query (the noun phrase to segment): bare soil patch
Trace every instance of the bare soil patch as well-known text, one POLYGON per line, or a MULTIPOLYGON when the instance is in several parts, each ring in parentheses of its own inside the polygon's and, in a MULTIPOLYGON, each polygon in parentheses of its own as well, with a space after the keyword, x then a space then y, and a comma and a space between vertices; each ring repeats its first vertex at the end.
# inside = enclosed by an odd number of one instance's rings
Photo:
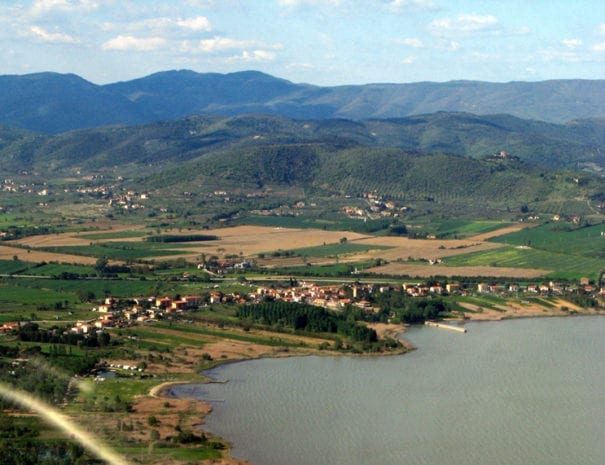
POLYGON ((11 260, 16 256, 19 260, 31 262, 55 262, 75 264, 92 265, 96 263, 96 258, 76 255, 65 254, 34 250, 34 249, 27 250, 20 248, 0 245, 0 260, 11 260))
MULTIPOLYGON (((84 236, 91 234, 114 233, 139 230, 145 227, 138 225, 113 224, 97 223, 91 223, 82 227, 88 226, 95 229, 93 230, 41 235, 30 236, 14 241, 10 241, 23 246, 28 246, 36 248, 42 247, 61 246, 83 246, 88 245, 92 242, 100 242, 84 236)), ((120 238, 118 239, 107 239, 102 242, 113 240, 123 241, 130 240, 133 238, 120 238)), ((140 238, 134 238, 134 240, 143 240, 140 238)))
POLYGON ((554 316, 568 316, 571 310, 580 314, 589 314, 594 313, 590 310, 585 309, 563 299, 559 299, 553 302, 555 306, 548 308, 535 303, 527 303, 511 300, 507 301, 506 305, 496 306, 493 308, 481 308, 478 306, 470 303, 460 302, 461 306, 471 311, 465 314, 465 317, 471 320, 476 320, 480 321, 487 320, 499 320, 513 318, 533 317, 554 316))
POLYGON ((511 233, 516 232, 529 227, 533 227, 536 226, 528 223, 519 223, 507 227, 492 231, 476 235, 469 238, 472 240, 481 241, 485 241, 495 237, 497 237, 511 233))

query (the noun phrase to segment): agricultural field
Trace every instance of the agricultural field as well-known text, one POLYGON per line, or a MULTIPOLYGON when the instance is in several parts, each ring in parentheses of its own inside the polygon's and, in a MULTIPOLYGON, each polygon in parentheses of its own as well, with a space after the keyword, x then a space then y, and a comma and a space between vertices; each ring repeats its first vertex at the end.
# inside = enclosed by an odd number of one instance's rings
POLYGON ((498 221, 474 221, 470 222, 465 220, 444 220, 438 224, 434 232, 437 237, 441 239, 449 238, 453 239, 474 237, 475 238, 497 234, 501 234, 506 228, 511 227, 515 230, 518 230, 518 225, 509 224, 498 221))
MULTIPOLYGON (((604 241, 601 235, 602 225, 566 230, 554 229, 553 223, 529 228, 527 224, 514 224, 489 221, 450 221, 435 225, 445 236, 458 238, 411 239, 397 236, 378 236, 347 231, 299 228, 295 229, 251 225, 199 230, 192 229, 152 231, 144 228, 115 223, 109 228, 92 232, 76 231, 27 237, 16 241, 6 241, 0 247, 0 273, 29 273, 41 276, 55 276, 62 273, 91 274, 93 265, 102 257, 114 263, 158 263, 180 259, 183 273, 188 273, 187 263, 192 267, 203 257, 238 257, 256 261, 259 266, 307 275, 322 272, 321 267, 349 265, 349 269, 363 268, 364 272, 398 276, 499 276, 529 278, 544 276, 577 280, 584 275, 597 280, 604 264, 599 255, 604 241), (169 237, 209 237, 215 240, 183 242, 160 242, 160 233, 169 237)), ((324 268, 328 276, 343 272, 324 268)), ((88 284, 96 294, 103 289, 88 284)))
MULTIPOLYGON (((334 258, 341 255, 346 255, 366 253, 372 250, 385 250, 390 248, 390 246, 376 245, 371 245, 345 241, 341 239, 339 243, 322 245, 313 247, 305 247, 291 250, 290 252, 299 256, 307 256, 321 258, 325 258, 330 257, 334 258)), ((344 235, 343 239, 347 239, 344 235)))
POLYGON ((532 249, 524 246, 506 246, 498 249, 451 257, 447 261, 447 266, 489 266, 495 268, 536 269, 540 267, 545 271, 544 276, 553 279, 561 279, 578 280, 582 277, 588 277, 593 281, 597 280, 603 268, 603 259, 532 249))
POLYGON ((567 224, 560 224, 553 221, 539 226, 520 230, 496 237, 493 241, 506 244, 521 246, 525 246, 532 249, 563 253, 570 255, 592 257, 605 259, 605 224, 578 227, 567 224))

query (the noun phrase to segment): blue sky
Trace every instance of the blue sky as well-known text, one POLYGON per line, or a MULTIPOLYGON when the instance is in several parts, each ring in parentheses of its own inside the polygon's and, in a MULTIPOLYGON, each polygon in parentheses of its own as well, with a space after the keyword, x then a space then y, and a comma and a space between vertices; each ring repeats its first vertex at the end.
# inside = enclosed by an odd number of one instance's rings
POLYGON ((605 0, 173 0, 42 0, 24 1, 2 0, 0 4, 0 74, 23 74, 42 71, 74 73, 98 84, 127 80, 170 69, 191 69, 195 71, 223 73, 254 69, 293 81, 322 85, 360 84, 382 82, 450 81, 460 79, 498 82, 580 78, 605 79, 605 0))

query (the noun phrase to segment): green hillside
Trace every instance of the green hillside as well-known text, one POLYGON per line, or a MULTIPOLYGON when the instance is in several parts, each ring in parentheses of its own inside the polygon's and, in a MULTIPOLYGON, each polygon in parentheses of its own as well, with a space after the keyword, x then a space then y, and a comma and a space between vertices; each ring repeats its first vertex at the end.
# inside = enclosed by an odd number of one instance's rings
POLYGON ((80 130, 51 136, 0 127, 0 168, 6 193, 25 192, 27 196, 8 195, 0 204, 52 216, 113 214, 146 215, 150 217, 196 217, 189 221, 225 220, 257 213, 284 216, 301 214, 288 207, 304 199, 306 203, 304 214, 316 217, 336 212, 346 220, 346 207, 358 207, 368 211, 364 221, 400 222, 419 217, 493 219, 514 220, 544 215, 595 216, 603 215, 605 178, 583 168, 599 173, 605 166, 600 121, 593 120, 564 125, 527 121, 503 115, 487 117, 456 113, 441 113, 394 120, 351 121, 347 120, 294 120, 268 115, 249 115, 229 118, 192 116, 184 119, 137 126, 119 126, 80 130), (147 192, 145 203, 136 203, 129 192, 147 192), (380 199, 380 205, 374 205, 367 194, 380 199), (384 202, 394 202, 388 209, 384 202))
POLYGON ((75 131, 53 136, 46 136, 0 127, 0 170, 40 169, 61 170, 74 168, 97 169, 119 166, 123 169, 136 165, 138 171, 143 163, 147 169, 195 159, 207 154, 244 148, 299 144, 337 149, 358 146, 377 148, 394 148, 427 153, 442 153, 482 159, 506 153, 507 157, 517 159, 549 169, 580 168, 596 171, 605 169, 605 120, 585 120, 564 124, 556 124, 525 120, 506 115, 482 116, 459 113, 439 113, 398 119, 372 120, 363 122, 339 119, 327 120, 294 120, 268 115, 249 115, 230 118, 212 116, 194 117, 139 126, 105 127, 75 131))

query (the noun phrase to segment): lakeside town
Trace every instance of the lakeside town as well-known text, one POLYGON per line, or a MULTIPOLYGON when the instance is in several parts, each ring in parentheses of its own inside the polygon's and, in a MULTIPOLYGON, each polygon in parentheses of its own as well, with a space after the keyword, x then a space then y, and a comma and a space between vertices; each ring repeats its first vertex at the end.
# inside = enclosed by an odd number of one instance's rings
MULTIPOLYGON (((536 284, 489 284, 482 282, 471 287, 452 282, 443 284, 437 283, 417 283, 404 282, 398 288, 391 284, 368 284, 356 283, 339 286, 333 285, 321 285, 303 281, 292 287, 259 286, 248 294, 237 292, 224 293, 217 289, 213 289, 203 295, 194 295, 150 297, 136 297, 129 299, 105 298, 102 303, 91 309, 99 315, 91 320, 77 322, 71 329, 72 333, 84 334, 106 328, 127 326, 136 322, 142 323, 168 319, 183 315, 191 311, 201 310, 211 305, 230 304, 244 305, 278 301, 300 303, 321 307, 335 311, 341 311, 348 306, 358 307, 367 312, 379 312, 381 308, 374 304, 373 294, 381 293, 401 292, 410 297, 424 298, 452 296, 489 295, 520 298, 522 303, 528 303, 523 299, 535 296, 564 298, 574 296, 580 296, 591 299, 605 299, 605 287, 598 288, 585 277, 578 285, 563 284, 553 281, 536 284)), ((7 323, 2 329, 14 328, 14 324, 7 323)))

